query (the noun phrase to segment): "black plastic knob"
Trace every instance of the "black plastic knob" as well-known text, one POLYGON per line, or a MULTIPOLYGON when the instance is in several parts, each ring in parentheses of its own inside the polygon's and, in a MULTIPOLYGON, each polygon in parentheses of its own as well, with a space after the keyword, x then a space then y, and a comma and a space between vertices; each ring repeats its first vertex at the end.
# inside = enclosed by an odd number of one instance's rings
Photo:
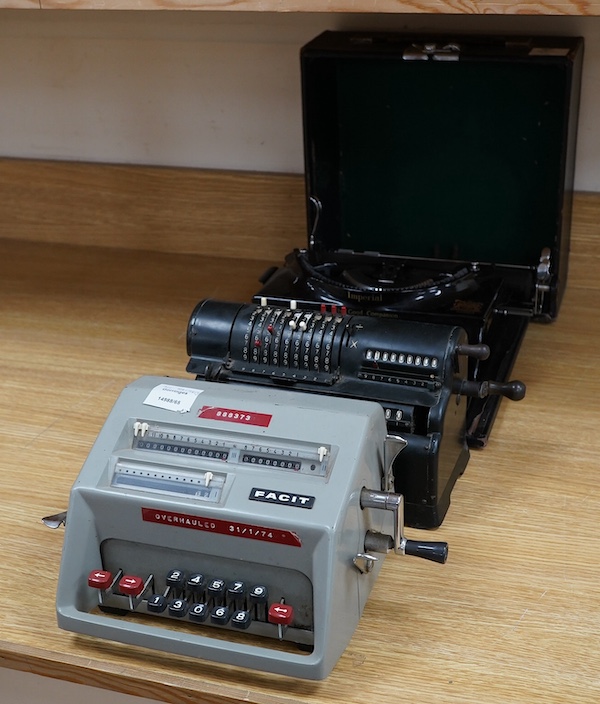
POLYGON ((490 351, 489 345, 484 344, 459 344, 456 349, 457 353, 474 359, 483 360, 489 359, 490 351))
POLYGON ((516 401, 522 400, 526 393, 526 387, 523 382, 516 380, 504 383, 495 381, 485 381, 481 382, 463 379, 455 379, 453 382, 453 393, 469 397, 480 398, 485 398, 489 396, 503 396, 511 400, 516 401))
POLYGON ((448 553, 448 544, 444 542, 418 541, 414 540, 406 540, 404 544, 404 550, 405 554, 423 558, 438 563, 443 564, 447 561, 448 553))
POLYGON ((488 381, 488 395, 500 395, 510 399, 510 400, 517 401, 521 400, 525 397, 526 391, 526 387, 524 383, 518 380, 503 383, 494 381, 488 381))

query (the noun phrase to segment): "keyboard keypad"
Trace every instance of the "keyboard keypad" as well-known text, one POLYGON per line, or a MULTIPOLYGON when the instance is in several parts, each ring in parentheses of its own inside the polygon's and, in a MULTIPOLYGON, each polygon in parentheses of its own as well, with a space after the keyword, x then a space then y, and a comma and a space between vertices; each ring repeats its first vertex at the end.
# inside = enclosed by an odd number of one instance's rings
POLYGON ((294 608, 286 603, 283 595, 277 595, 275 600, 270 603, 269 587, 265 584, 249 584, 242 579, 236 579, 231 576, 207 575, 202 572, 188 572, 179 568, 173 568, 165 574, 141 576, 127 573, 122 569, 114 576, 111 572, 101 569, 92 571, 88 577, 88 586, 98 591, 100 604, 123 607, 159 616, 201 624, 244 630, 248 630, 256 623, 263 624, 261 632, 264 636, 264 628, 273 630, 268 634, 275 638, 282 638, 282 630, 294 625, 294 608))

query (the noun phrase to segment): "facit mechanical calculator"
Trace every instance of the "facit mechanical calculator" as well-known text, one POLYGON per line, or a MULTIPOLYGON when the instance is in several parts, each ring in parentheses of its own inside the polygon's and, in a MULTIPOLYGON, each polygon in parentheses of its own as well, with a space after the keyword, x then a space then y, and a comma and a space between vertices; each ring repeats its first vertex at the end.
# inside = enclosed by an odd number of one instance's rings
MULTIPOLYGON (((190 656, 308 679, 324 679, 339 659, 353 634, 387 552, 418 555, 440 563, 446 562, 447 544, 406 540, 403 534, 403 497, 391 491, 390 462, 404 447, 402 436, 389 437, 381 404, 253 386, 146 377, 125 388, 108 417, 71 491, 57 593, 58 624, 66 630, 190 656)), ((65 517, 45 519, 55 526, 65 517)))

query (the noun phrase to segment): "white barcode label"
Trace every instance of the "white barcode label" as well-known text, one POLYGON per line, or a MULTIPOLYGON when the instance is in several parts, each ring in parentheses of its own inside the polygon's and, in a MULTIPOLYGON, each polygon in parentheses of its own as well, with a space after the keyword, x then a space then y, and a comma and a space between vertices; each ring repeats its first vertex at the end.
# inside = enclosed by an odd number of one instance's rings
POLYGON ((166 384, 160 384, 152 389, 144 401, 144 404, 176 412, 183 413, 189 412, 194 402, 202 390, 166 384))

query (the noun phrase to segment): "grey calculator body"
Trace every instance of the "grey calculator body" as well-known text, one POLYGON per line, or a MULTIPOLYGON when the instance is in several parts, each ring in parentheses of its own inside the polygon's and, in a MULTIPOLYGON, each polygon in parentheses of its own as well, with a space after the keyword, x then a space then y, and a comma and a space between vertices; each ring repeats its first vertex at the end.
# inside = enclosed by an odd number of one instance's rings
POLYGON ((57 593, 58 626, 70 631, 199 658, 309 679, 324 679, 342 654, 356 627, 385 555, 368 563, 369 570, 357 566, 367 532, 393 534, 394 526, 388 511, 360 507, 362 489, 383 490, 386 425, 381 405, 372 402, 328 397, 269 388, 144 376, 125 388, 114 405, 71 491, 57 593))

